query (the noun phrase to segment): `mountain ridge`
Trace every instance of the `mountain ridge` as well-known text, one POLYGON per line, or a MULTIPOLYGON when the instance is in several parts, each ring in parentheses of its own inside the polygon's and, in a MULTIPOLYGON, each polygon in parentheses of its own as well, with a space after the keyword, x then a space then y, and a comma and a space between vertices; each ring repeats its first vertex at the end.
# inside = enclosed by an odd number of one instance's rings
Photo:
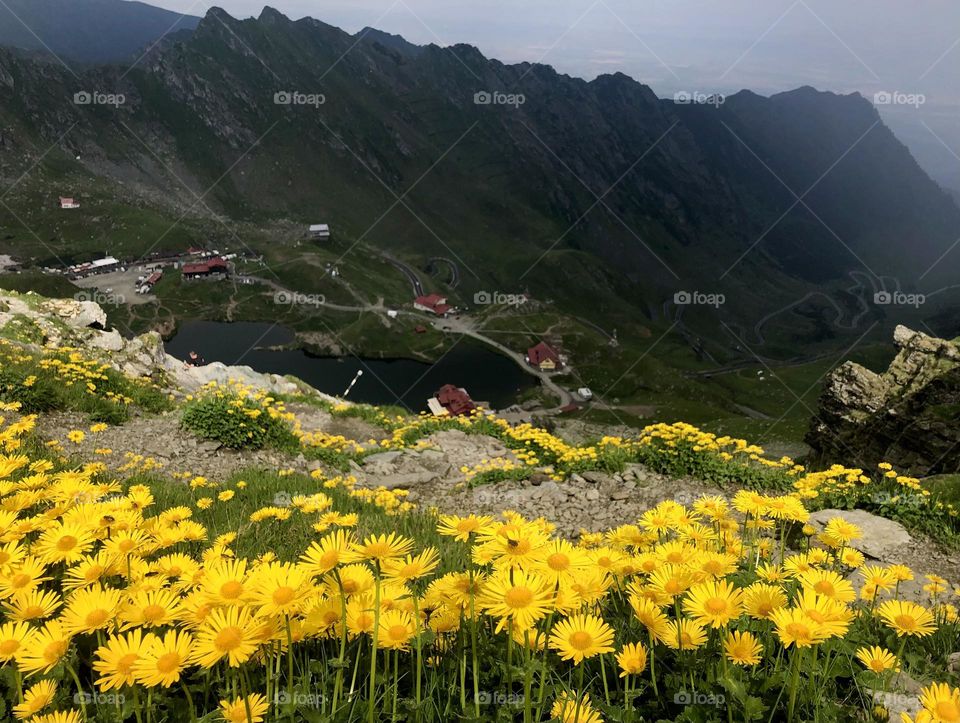
POLYGON ((115 112, 61 102, 81 87, 65 73, 38 70, 30 61, 7 55, 0 64, 25 93, 0 113, 8 127, 39 128, 35 145, 55 143, 70 158, 82 158, 75 171, 146 189, 148 195, 198 205, 153 157, 155 153, 214 208, 230 217, 249 220, 330 218, 345 235, 418 257, 453 255, 463 268, 466 288, 530 288, 571 308, 591 298, 598 314, 620 313, 667 324, 683 311, 688 324, 708 310, 670 308, 669 301, 680 289, 708 289, 728 295, 727 322, 739 327, 758 307, 788 305, 810 293, 811 284, 842 282, 852 270, 867 271, 877 291, 890 276, 920 275, 956 238, 960 209, 933 183, 862 96, 819 92, 809 86, 768 97, 744 90, 715 105, 661 100, 649 87, 619 72, 588 81, 558 73, 549 66, 488 60, 473 46, 405 46, 389 34, 352 34, 314 19, 292 20, 267 7, 258 19, 238 20, 216 7, 203 18, 192 35, 155 51, 125 78, 106 66, 87 71, 82 82, 120 89, 129 101, 115 112), (318 108, 275 104, 279 91, 324 96, 318 108), (477 103, 477 93, 523 96, 523 104, 477 103))

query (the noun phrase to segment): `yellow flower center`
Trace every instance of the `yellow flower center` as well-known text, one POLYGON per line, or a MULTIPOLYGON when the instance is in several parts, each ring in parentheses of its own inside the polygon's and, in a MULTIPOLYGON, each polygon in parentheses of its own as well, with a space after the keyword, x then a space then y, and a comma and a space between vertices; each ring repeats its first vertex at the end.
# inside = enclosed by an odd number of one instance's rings
POLYGON ((145 622, 151 623, 164 619, 166 611, 160 604, 149 604, 143 608, 142 613, 145 622))
POLYGON ((0 655, 5 656, 11 656, 20 648, 20 641, 13 639, 8 639, 0 642, 0 655))
POLYGON ((717 597, 712 597, 705 602, 705 607, 708 612, 715 615, 725 612, 727 609, 727 603, 725 599, 717 597))
POLYGON ((226 599, 235 599, 240 597, 243 592, 243 586, 241 582, 234 580, 226 583, 221 586, 220 591, 221 596, 226 599))
POLYGON ((402 625, 394 625, 389 628, 388 633, 389 637, 394 640, 404 640, 407 636, 407 628, 402 625))
POLYGON ((593 638, 588 632, 582 631, 576 631, 570 635, 569 642, 572 647, 580 651, 586 650, 592 646, 593 642, 593 638))
POLYGON ((11 576, 11 586, 15 588, 23 588, 31 582, 32 578, 31 576, 25 573, 19 573, 11 576))
POLYGON ((110 615, 108 610, 103 609, 100 609, 92 611, 86 615, 85 621, 88 627, 93 628, 101 626, 108 620, 110 615))
POLYGON ((135 653, 128 653, 117 660, 115 666, 118 673, 124 675, 129 674, 134 664, 137 660, 139 656, 135 653))
POLYGON ((63 656, 67 649, 68 643, 62 640, 49 643, 43 650, 42 656, 45 661, 52 662, 58 661, 63 656))
POLYGON ((241 629, 235 626, 230 626, 222 629, 217 635, 214 641, 214 645, 220 650, 226 651, 230 651, 240 646, 243 639, 243 634, 241 629))
POLYGON ((954 701, 941 701, 936 704, 935 711, 938 719, 945 721, 960 721, 960 707, 954 701))
POLYGON ((896 617, 894 621, 897 627, 904 630, 914 630, 917 626, 917 622, 915 618, 909 615, 901 614, 896 617))
POLYGON ((160 656, 156 662, 156 667, 159 672, 163 674, 168 674, 173 672, 179 668, 180 664, 180 657, 178 653, 174 652, 169 652, 160 656))
POLYGON ((331 569, 339 562, 339 550, 327 550, 320 558, 320 563, 321 567, 331 569))
POLYGON ((287 605, 293 600, 296 594, 295 589, 289 586, 282 586, 273 591, 272 598, 275 605, 287 605))
POLYGON ((818 593, 831 597, 835 595, 835 589, 832 583, 827 580, 820 580, 814 586, 814 590, 818 593))
POLYGON ((76 547, 78 541, 75 536, 68 535, 64 535, 57 541, 57 548, 59 551, 66 552, 71 550, 76 547))
POLYGON ((787 625, 785 629, 789 636, 798 641, 807 641, 810 637, 810 632, 809 628, 801 623, 796 622, 792 622, 787 625))
POLYGON ((527 587, 515 587, 507 591, 504 598, 505 602, 509 607, 517 609, 529 606, 533 600, 533 594, 527 587))
POLYGON ((550 568, 555 571, 562 571, 567 569, 570 565, 570 561, 567 555, 560 553, 553 553, 547 558, 547 563, 550 568))

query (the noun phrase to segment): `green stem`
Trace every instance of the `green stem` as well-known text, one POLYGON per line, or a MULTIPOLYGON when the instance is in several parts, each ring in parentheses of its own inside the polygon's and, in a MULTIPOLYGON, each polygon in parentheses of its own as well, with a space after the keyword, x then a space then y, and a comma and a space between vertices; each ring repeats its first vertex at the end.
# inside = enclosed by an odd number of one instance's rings
POLYGON ((291 704, 289 716, 291 723, 294 721, 294 712, 295 706, 291 705, 294 698, 294 681, 293 648, 292 633, 290 619, 288 615, 284 616, 288 649, 287 652, 287 679, 287 688, 288 700, 291 704))
POLYGON ((378 560, 375 564, 375 593, 374 624, 371 641, 372 645, 371 651, 370 674, 368 694, 368 723, 375 723, 376 674, 377 660, 377 652, 379 636, 380 606, 380 566, 378 560))

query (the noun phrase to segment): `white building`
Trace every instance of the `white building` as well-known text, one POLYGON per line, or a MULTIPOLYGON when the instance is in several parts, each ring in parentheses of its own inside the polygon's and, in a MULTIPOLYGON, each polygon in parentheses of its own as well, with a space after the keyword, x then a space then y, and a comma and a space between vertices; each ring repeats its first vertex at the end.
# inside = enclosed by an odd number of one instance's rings
POLYGON ((310 239, 325 241, 330 239, 331 235, 330 229, 328 224, 314 224, 309 227, 308 235, 310 239))

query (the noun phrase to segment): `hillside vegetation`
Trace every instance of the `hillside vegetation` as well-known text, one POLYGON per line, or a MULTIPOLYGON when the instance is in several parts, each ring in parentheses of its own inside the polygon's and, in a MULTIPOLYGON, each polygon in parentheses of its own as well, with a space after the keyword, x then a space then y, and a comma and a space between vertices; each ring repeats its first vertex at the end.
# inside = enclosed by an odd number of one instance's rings
POLYGON ((343 403, 287 379, 280 394, 277 379, 215 365, 204 373, 242 376, 249 382, 171 382, 167 375, 129 376, 105 362, 97 331, 73 324, 88 307, 29 300, 38 334, 20 339, 21 320, 6 318, 1 325, 3 368, 17 368, 0 383, 0 554, 0 687, 5 714, 39 723, 201 721, 616 721, 886 720, 902 711, 908 721, 952 721, 960 715, 955 654, 960 633, 952 568, 933 570, 894 564, 887 557, 890 531, 927 532, 954 548, 960 528, 957 509, 921 483, 882 464, 876 469, 809 470, 789 459, 770 460, 759 447, 679 423, 651 426, 632 438, 610 436, 577 445, 530 425, 511 425, 483 411, 467 418, 435 418, 343 403), (564 484, 622 480, 624 505, 639 491, 623 482, 628 472, 665 475, 653 507, 612 527, 562 536, 548 518, 511 511, 436 510, 412 480, 370 485, 374 470, 401 456, 431 459, 450 435, 502 445, 509 453, 447 471, 462 487, 492 491, 516 483, 529 490, 564 484), (193 440, 190 455, 157 458, 129 451, 142 444, 143 430, 168 428, 173 419, 178 440, 193 440), (716 491, 687 500, 680 494, 692 478, 716 491), (102 401, 126 409, 107 423, 94 421, 102 401), (52 333, 84 345, 68 349, 48 343, 52 333), (73 392, 53 393, 54 379, 73 392))

